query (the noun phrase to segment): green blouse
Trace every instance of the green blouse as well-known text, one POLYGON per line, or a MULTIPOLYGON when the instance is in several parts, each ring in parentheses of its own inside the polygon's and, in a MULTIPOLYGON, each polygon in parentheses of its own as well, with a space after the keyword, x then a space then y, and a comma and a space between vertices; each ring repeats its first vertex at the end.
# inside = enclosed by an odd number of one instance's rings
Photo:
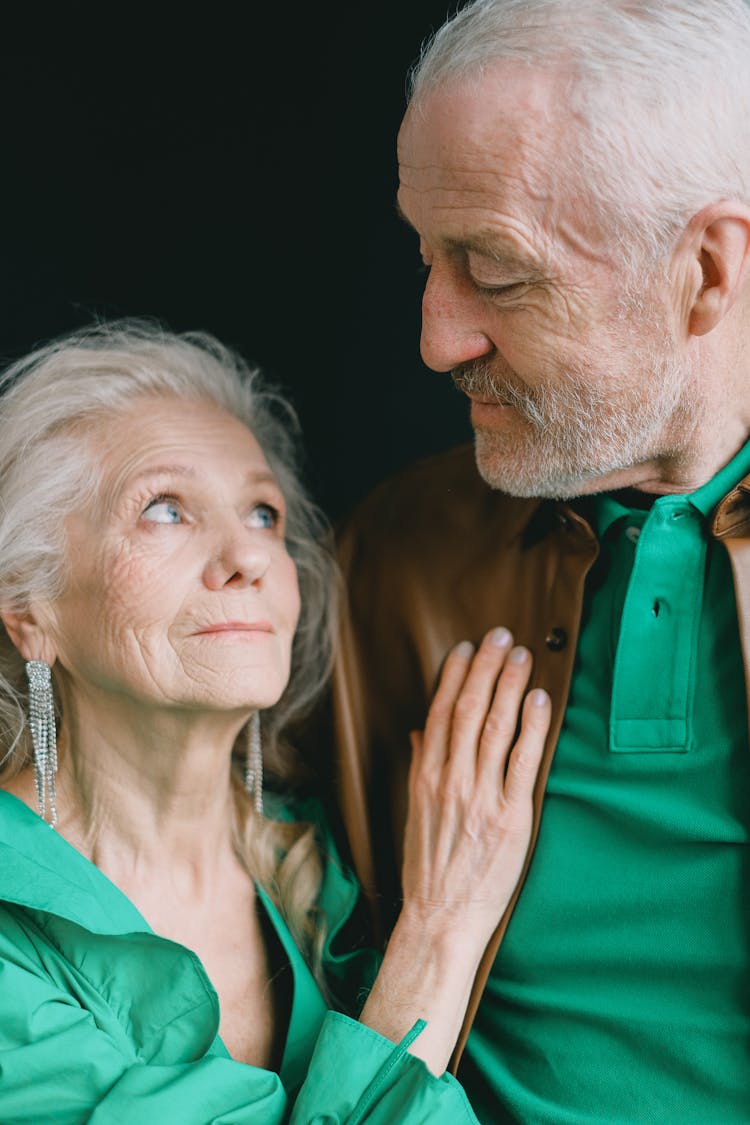
MULTIPOLYGON (((74 1123, 160 1125, 297 1125, 477 1123, 460 1085, 449 1074, 437 1079, 407 1050, 423 1023, 398 1046, 345 1015, 329 1011, 281 916, 260 887, 257 893, 290 964, 294 994, 279 1074, 233 1061, 218 1035, 219 998, 197 956, 185 947, 155 935, 129 899, 94 866, 14 796, 0 791, 0 1122, 4 1125, 70 1125, 74 1123)), ((319 901, 330 925, 323 962, 337 992, 344 977, 369 986, 378 961, 373 953, 340 952, 336 941, 358 898, 355 880, 338 862, 327 834, 322 842, 328 859, 319 901)))

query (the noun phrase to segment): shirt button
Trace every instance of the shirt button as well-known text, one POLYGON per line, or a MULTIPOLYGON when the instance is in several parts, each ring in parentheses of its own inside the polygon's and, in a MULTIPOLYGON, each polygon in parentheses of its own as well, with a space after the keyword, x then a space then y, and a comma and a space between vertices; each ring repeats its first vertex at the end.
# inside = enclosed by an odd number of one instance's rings
POLYGON ((553 627, 550 631, 545 639, 545 643, 550 651, 557 652, 561 651, 566 647, 568 638, 566 630, 560 627, 553 627))
POLYGON ((625 534, 628 539, 633 543, 637 543, 638 540, 641 533, 641 529, 637 526, 631 526, 626 529, 625 534))

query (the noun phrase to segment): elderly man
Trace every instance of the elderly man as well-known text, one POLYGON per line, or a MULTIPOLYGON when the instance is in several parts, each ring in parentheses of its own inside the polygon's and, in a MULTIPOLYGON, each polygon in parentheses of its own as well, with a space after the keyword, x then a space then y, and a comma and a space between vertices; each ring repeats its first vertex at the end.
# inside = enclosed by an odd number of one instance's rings
POLYGON ((538 833, 520 895, 486 951, 456 1063, 483 1123, 699 1122, 726 1125, 750 1121, 750 768, 746 691, 750 650, 750 8, 736 0, 474 0, 436 33, 414 71, 411 98, 399 137, 399 210, 416 233, 427 272, 421 352, 432 369, 448 372, 470 401, 479 476, 465 448, 421 463, 373 493, 343 530, 341 552, 350 592, 335 698, 344 815, 359 873, 387 925, 395 902, 410 728, 421 725, 437 669, 450 645, 502 623, 534 654, 536 682, 551 691, 556 711, 538 796, 538 833))

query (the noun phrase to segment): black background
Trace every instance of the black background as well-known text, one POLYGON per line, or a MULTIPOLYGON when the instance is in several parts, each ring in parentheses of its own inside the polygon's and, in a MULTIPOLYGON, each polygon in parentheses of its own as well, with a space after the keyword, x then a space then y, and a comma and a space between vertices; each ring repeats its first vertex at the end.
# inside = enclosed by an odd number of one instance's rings
POLYGON ((331 4, 216 4, 198 8, 51 5, 24 9, 23 27, 5 25, 0 45, 2 134, 1 306, 0 355, 5 362, 47 338, 101 316, 152 315, 176 330, 206 328, 262 366, 289 393, 301 417, 308 456, 307 475, 317 499, 335 519, 380 478, 416 457, 469 438, 467 410, 446 376, 426 371, 418 353, 420 279, 416 237, 395 217, 395 138, 404 106, 405 74, 423 38, 447 13, 445 0, 387 0, 367 5, 337 1, 331 4))

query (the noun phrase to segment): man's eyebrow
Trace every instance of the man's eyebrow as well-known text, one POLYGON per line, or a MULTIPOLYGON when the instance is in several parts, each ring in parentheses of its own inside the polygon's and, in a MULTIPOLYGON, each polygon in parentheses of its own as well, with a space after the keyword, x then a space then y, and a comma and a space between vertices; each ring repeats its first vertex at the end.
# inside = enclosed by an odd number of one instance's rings
POLYGON ((479 231, 461 238, 447 239, 445 243, 447 249, 459 253, 473 253, 486 258, 502 268, 509 270, 521 270, 527 275, 543 276, 544 270, 543 263, 520 252, 510 244, 499 241, 495 233, 479 231))
MULTIPOLYGON (((489 259, 502 268, 509 270, 521 270, 529 277, 541 277, 546 276, 543 263, 524 256, 509 245, 499 242, 494 232, 480 231, 462 238, 449 238, 444 241, 445 249, 455 253, 475 253, 489 259)), ((415 230, 396 198, 394 206, 397 217, 413 231, 415 230)))

